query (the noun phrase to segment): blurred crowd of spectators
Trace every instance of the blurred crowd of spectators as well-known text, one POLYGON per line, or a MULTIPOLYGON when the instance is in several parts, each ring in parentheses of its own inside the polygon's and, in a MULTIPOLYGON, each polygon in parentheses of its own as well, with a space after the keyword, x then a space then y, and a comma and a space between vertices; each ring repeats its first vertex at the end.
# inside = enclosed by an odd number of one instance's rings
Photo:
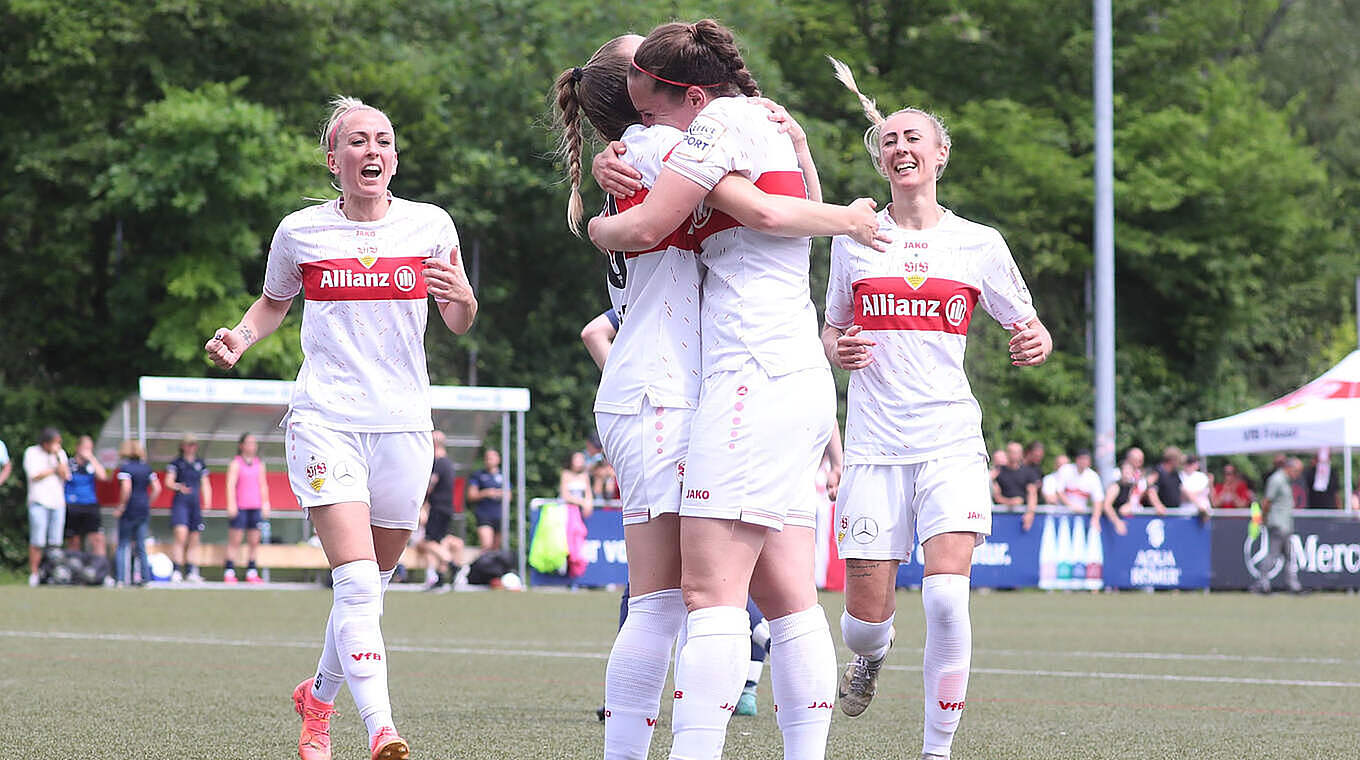
MULTIPOLYGON (((1064 452, 1054 453, 1051 470, 1044 470, 1047 452, 1043 443, 1036 441, 1024 446, 1014 440, 991 454, 991 489, 995 504, 1025 509, 1024 527, 1028 529, 1040 504, 1066 507, 1076 513, 1091 514, 1095 520, 1107 520, 1121 535, 1125 530, 1124 519, 1138 508, 1148 508, 1160 515, 1170 512, 1208 517, 1214 509, 1248 509, 1263 496, 1265 477, 1260 488, 1243 475, 1233 463, 1225 463, 1218 474, 1205 471, 1199 457, 1185 454, 1175 446, 1166 447, 1155 465, 1148 466, 1143 450, 1134 446, 1126 450, 1117 467, 1103 479, 1093 468, 1089 450, 1079 450, 1071 458, 1064 452)), ((1326 451, 1311 456, 1309 464, 1288 478, 1297 508, 1320 509, 1342 509, 1346 507, 1337 473, 1332 472, 1330 455, 1326 451)), ((1270 473, 1287 470, 1285 455, 1276 456, 1270 473)), ((1360 509, 1360 489, 1350 497, 1354 508, 1360 509)))

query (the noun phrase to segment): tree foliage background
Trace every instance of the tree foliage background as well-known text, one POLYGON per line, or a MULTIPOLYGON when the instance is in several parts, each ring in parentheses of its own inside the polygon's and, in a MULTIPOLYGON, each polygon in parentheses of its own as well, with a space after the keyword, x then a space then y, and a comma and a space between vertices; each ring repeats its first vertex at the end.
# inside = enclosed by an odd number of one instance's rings
MULTIPOLYGON (((268 242, 280 217, 331 190, 315 139, 329 97, 344 92, 385 108, 397 126, 402 161, 394 192, 447 207, 461 230, 465 254, 480 249, 480 320, 470 337, 458 340, 436 325, 427 338, 433 382, 467 383, 474 348, 478 384, 530 387, 531 490, 552 484, 559 461, 592 428, 591 402, 598 374, 580 346, 577 331, 606 304, 602 261, 562 223, 567 191, 552 160, 547 91, 557 72, 582 62, 612 35, 710 14, 732 26, 765 93, 789 106, 810 133, 828 200, 888 196, 859 145, 865 123, 854 99, 833 80, 825 54, 846 60, 886 110, 910 104, 938 111, 954 133, 954 152, 940 198, 958 213, 1002 230, 1055 337, 1057 352, 1046 367, 1019 372, 1007 364, 1002 330, 977 320, 968 359, 990 443, 1037 437, 1055 448, 1089 445, 1092 401, 1086 284, 1092 260, 1092 135, 1090 3, 1083 0, 801 0, 601 6, 579 0, 540 3, 527 0, 106 0, 100 3, 0 0, 6 43, 0 50, 0 154, 8 174, 0 189, 0 436, 17 455, 45 424, 73 434, 93 431, 142 374, 215 375, 200 350, 214 326, 231 325, 260 289, 268 242)), ((1119 446, 1191 445, 1194 423, 1278 396, 1343 356, 1356 342, 1350 293, 1360 262, 1355 250, 1360 192, 1360 7, 1345 0, 1132 0, 1115 4, 1114 55, 1119 446)), ((298 369, 298 307, 278 335, 252 350, 239 376, 290 378, 298 369)), ((813 265, 814 299, 821 304, 828 246, 819 240, 813 265)), ((0 491, 9 507, 22 503, 21 475, 0 491)))

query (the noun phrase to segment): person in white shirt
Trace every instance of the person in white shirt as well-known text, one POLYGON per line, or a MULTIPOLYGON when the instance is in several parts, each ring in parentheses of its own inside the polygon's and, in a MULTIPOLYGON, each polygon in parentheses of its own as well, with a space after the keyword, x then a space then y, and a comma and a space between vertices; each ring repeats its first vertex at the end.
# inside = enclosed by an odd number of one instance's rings
MULTIPOLYGON (((686 131, 640 204, 590 221, 590 239, 608 251, 648 251, 688 220, 705 270, 701 301, 702 385, 692 419, 679 512, 680 582, 688 609, 685 645, 677 662, 672 757, 719 756, 727 722, 743 690, 742 666, 749 653, 748 591, 770 623, 774 695, 787 758, 823 757, 835 687, 835 650, 813 581, 815 517, 813 480, 835 420, 835 387, 817 341, 815 315, 808 293, 809 234, 853 234, 872 243, 876 229, 867 199, 843 208, 806 202, 821 197, 802 130, 781 131, 765 105, 753 100, 760 93, 728 30, 708 19, 691 24, 673 23, 657 27, 635 51, 626 85, 644 125, 661 124, 686 131), (787 215, 785 203, 762 203, 748 216, 722 202, 726 177, 735 172, 748 180, 730 188, 791 197, 805 210, 787 215)), ((637 305, 629 300, 622 327, 627 330, 637 305)), ((619 349, 617 342, 605 367, 607 373, 619 349)))
POLYGON ((1060 488, 1058 495, 1059 503, 1078 513, 1087 514, 1104 501, 1105 489, 1099 476, 1091 466, 1091 453, 1084 449, 1077 452, 1074 462, 1065 468, 1059 470, 1060 488))
POLYGON ((937 183, 950 158, 951 140, 942 122, 932 114, 910 107, 885 116, 859 91, 848 68, 833 59, 838 78, 858 97, 872 125, 864 138, 875 168, 888 182, 893 202, 879 215, 880 227, 893 241, 883 253, 838 236, 833 242, 822 338, 827 356, 839 367, 851 371, 845 439, 845 469, 837 517, 840 554, 846 558, 846 607, 841 619, 843 639, 855 655, 840 681, 841 710, 852 717, 864 712, 876 692, 876 679, 892 644, 897 566, 909 558, 918 536, 925 554, 922 599, 925 613, 923 758, 947 758, 964 706, 971 659, 971 626, 968 609, 972 553, 990 532, 992 503, 980 411, 964 371, 965 338, 978 305, 1010 333, 1009 354, 1014 367, 1042 365, 1052 350, 1052 340, 1035 311, 1029 291, 1001 235, 992 228, 961 218, 937 202, 937 183))
POLYGON ((10 476, 12 471, 12 463, 6 446, 3 441, 0 441, 0 485, 4 484, 10 476))
POLYGON ((1064 453, 1059 452, 1054 459, 1054 470, 1041 478, 1040 493, 1044 504, 1051 505, 1060 505, 1059 494, 1061 490, 1061 481, 1066 470, 1070 465, 1070 458, 1064 453))
POLYGON ((65 482, 71 478, 67 456, 61 445, 61 434, 54 428, 49 427, 42 430, 38 443, 26 449, 22 460, 28 487, 27 498, 29 521, 29 542, 28 555, 30 572, 28 581, 30 586, 38 586, 39 576, 38 572, 45 547, 62 547, 64 540, 65 510, 65 482))
POLYGON ((304 720, 298 750, 302 760, 330 760, 329 721, 340 686, 347 684, 367 729, 373 759, 406 759, 410 747, 395 731, 388 692, 384 645, 379 623, 383 592, 419 518, 433 463, 430 393, 424 348, 428 296, 433 296, 446 328, 460 336, 470 328, 478 306, 462 265, 456 229, 444 209, 393 197, 388 188, 398 166, 396 133, 387 115, 357 99, 337 97, 320 140, 327 166, 340 185, 341 198, 299 210, 282 220, 271 244, 262 294, 233 329, 219 329, 204 347, 218 367, 232 369, 251 346, 277 329, 299 292, 305 297, 301 339, 304 361, 295 384, 286 423, 285 452, 291 485, 312 522, 331 566, 334 596, 318 671, 294 689, 294 707, 304 720))
POLYGON ((1183 505, 1193 509, 1202 520, 1208 519, 1211 513, 1211 501, 1210 496, 1212 489, 1213 481, 1212 477, 1201 470, 1201 459, 1197 456, 1189 456, 1185 460, 1181 474, 1181 488, 1183 499, 1183 505))
MULTIPOLYGON (((629 79, 630 68, 638 77, 634 54, 646 59, 643 39, 629 36, 610 41, 585 66, 566 70, 559 76, 554 93, 562 117, 563 151, 574 193, 567 212, 573 229, 579 214, 580 112, 606 140, 622 139, 622 155, 641 183, 637 193, 625 198, 609 197, 605 218, 591 221, 592 238, 609 252, 611 294, 618 287, 620 327, 609 351, 595 404, 597 426, 621 487, 626 541, 630 558, 628 615, 615 641, 606 674, 605 758, 641 757, 647 753, 665 679, 671 644, 686 618, 681 559, 686 547, 682 519, 744 518, 741 507, 770 516, 750 537, 769 528, 774 511, 748 499, 780 499, 779 494, 765 494, 744 467, 726 487, 738 510, 717 514, 706 500, 718 487, 697 485, 694 479, 718 476, 713 459, 729 465, 745 456, 731 451, 749 444, 733 432, 733 422, 717 431, 711 421, 694 430, 704 418, 700 387, 723 362, 741 367, 740 348, 713 331, 711 315, 699 305, 711 302, 710 288, 730 278, 719 266, 704 280, 696 247, 711 255, 717 240, 740 239, 749 223, 771 233, 794 235, 857 231, 871 237, 872 206, 833 207, 802 199, 802 187, 817 180, 789 150, 789 172, 773 174, 782 184, 724 166, 702 167, 703 180, 683 179, 694 191, 668 205, 675 212, 657 239, 647 239, 649 203, 655 192, 666 198, 666 177, 693 163, 687 156, 685 131, 711 98, 706 86, 691 88, 701 97, 686 104, 686 88, 656 98, 652 86, 629 79), (694 222, 688 213, 704 201, 704 223, 694 222), (607 223, 639 215, 627 225, 607 223), (784 195, 795 182, 798 198, 784 195), (656 110, 666 111, 667 118, 650 118, 656 110)), ((727 716, 721 704, 736 705, 743 685, 742 668, 722 674, 721 684, 735 683, 736 694, 705 700, 702 686, 713 687, 701 673, 699 690, 688 685, 695 674, 681 654, 676 687, 689 701, 677 704, 677 748, 686 748, 696 732, 687 729, 684 705, 699 706, 708 725, 727 716)), ((722 37, 716 23, 668 25, 653 33, 653 51, 664 45, 668 27, 700 45, 690 27, 722 37)), ((825 749, 825 731, 817 738, 790 719, 785 744, 825 749)), ((742 640, 750 639, 743 586, 731 612, 740 609, 742 640)), ((790 143, 769 120, 765 106, 754 106, 771 137, 790 143)), ((721 748, 722 733, 709 726, 698 741, 721 748)), ((741 418, 743 403, 717 411, 724 420, 741 418)), ((805 141, 798 126, 782 114, 793 137, 805 141)), ((803 275, 806 280, 806 238, 802 238, 803 275)), ((786 654, 796 657, 800 648, 790 645, 786 654)))

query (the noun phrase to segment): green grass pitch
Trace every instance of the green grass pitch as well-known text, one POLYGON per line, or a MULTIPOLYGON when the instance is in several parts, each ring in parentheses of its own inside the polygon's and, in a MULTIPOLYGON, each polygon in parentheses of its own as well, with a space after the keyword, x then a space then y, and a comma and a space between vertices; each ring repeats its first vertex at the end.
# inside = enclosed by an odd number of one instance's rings
MULTIPOLYGON (((974 657, 966 711, 954 749, 955 760, 1142 758, 1299 758, 1360 756, 1360 596, 1319 594, 1303 597, 1189 593, 1055 594, 1016 592, 973 595, 974 657)), ((313 672, 330 597, 325 590, 92 590, 0 586, 0 706, 7 722, 0 745, 4 757, 101 759, 160 758, 294 758, 298 724, 289 697, 293 685, 313 672)), ((615 628, 618 597, 614 593, 491 592, 442 595, 390 593, 384 619, 395 717, 416 758, 599 758, 603 732, 593 713, 601 698, 605 661, 615 628)), ((900 593, 896 643, 873 705, 858 719, 835 713, 828 758, 917 758, 920 750, 922 622, 918 594, 900 593)), ((725 758, 780 758, 781 746, 765 679, 758 717, 732 719, 725 758)), ((336 760, 365 760, 367 744, 351 700, 342 693, 334 730, 336 760)), ((669 700, 664 701, 652 757, 665 758, 669 740, 669 700)), ((842 598, 828 593, 822 600, 836 631, 842 598)))

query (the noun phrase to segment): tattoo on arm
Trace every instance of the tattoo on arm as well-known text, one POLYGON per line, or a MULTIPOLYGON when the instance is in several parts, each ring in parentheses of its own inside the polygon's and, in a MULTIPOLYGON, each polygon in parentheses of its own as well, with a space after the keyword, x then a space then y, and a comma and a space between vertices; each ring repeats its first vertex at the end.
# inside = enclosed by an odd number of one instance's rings
POLYGON ((241 337, 247 346, 251 345, 256 341, 256 337, 252 329, 244 325, 238 328, 238 333, 241 337))

